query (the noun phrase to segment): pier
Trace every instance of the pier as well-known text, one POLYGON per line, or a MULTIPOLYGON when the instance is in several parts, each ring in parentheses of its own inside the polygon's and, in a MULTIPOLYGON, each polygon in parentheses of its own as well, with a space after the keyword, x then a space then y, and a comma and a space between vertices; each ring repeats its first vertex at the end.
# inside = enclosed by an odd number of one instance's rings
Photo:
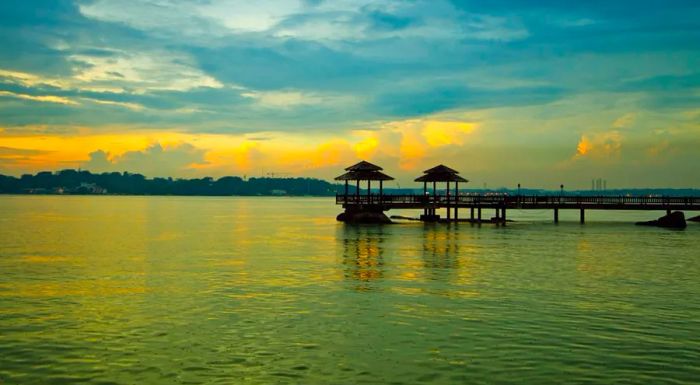
POLYGON ((585 223, 586 210, 625 210, 664 211, 668 214, 677 211, 700 211, 700 197, 613 196, 598 196, 552 195, 524 195, 460 194, 459 189, 459 182, 466 183, 467 180, 459 176, 457 171, 445 166, 440 165, 425 171, 423 176, 416 178, 416 182, 423 182, 423 194, 385 195, 381 187, 378 194, 372 194, 369 177, 373 180, 394 180, 387 175, 380 172, 381 168, 366 162, 362 162, 345 170, 351 170, 358 167, 366 169, 360 173, 351 171, 335 179, 345 181, 345 194, 336 194, 336 204, 341 205, 348 212, 365 212, 382 213, 389 210, 404 209, 416 209, 423 210, 420 221, 481 221, 485 210, 492 210, 497 221, 506 222, 509 210, 548 209, 552 210, 554 222, 559 222, 559 210, 579 210, 579 223, 585 223), (353 195, 348 193, 348 180, 356 181, 356 189, 353 195), (362 195, 360 188, 360 181, 367 181, 367 191, 362 195), (439 191, 436 183, 445 183, 445 188, 439 191), (446 215, 443 219, 438 214, 438 210, 444 210, 446 215), (449 189, 452 181, 455 190, 449 189), (433 189, 428 191, 429 183, 433 189))

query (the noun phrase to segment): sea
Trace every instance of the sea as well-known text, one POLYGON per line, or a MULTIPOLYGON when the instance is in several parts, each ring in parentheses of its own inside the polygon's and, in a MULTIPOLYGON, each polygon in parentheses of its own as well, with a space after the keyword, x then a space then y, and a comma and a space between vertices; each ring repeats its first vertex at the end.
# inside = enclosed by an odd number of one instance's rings
MULTIPOLYGON (((638 384, 700 384, 700 224, 690 224, 684 231, 634 226, 635 221, 656 219, 662 212, 588 211, 585 224, 578 223, 578 212, 560 212, 560 223, 554 224, 552 211, 508 211, 508 225, 456 223, 452 224, 405 221, 389 225, 346 225, 334 219, 341 210, 331 198, 247 197, 41 196, 0 196, 0 384, 638 384)), ((419 212, 397 211, 388 213, 416 217, 419 212)))

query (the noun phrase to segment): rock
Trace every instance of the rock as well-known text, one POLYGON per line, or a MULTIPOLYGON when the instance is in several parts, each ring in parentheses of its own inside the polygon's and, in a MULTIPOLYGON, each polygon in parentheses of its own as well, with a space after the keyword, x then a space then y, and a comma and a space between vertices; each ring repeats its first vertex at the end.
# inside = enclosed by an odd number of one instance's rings
POLYGON ((396 219, 412 221, 418 221, 421 219, 416 218, 403 216, 399 215, 393 215, 389 218, 392 219, 396 219))
POLYGON ((657 220, 642 222, 637 222, 636 225, 649 226, 654 226, 666 228, 674 228, 681 229, 687 226, 685 218, 684 213, 679 211, 676 211, 661 217, 657 220))
POLYGON ((420 220, 424 222, 439 222, 440 220, 440 215, 429 215, 421 214, 420 216, 420 220))
POLYGON ((386 224, 393 223, 383 212, 367 212, 359 212, 352 216, 349 222, 358 223, 367 223, 386 224))
POLYGON ((695 222, 700 222, 700 215, 693 217, 688 219, 688 221, 695 222))
POLYGON ((338 215, 336 219, 339 221, 349 223, 359 223, 382 224, 388 224, 393 222, 380 210, 359 210, 353 209, 347 210, 346 211, 338 215))
POLYGON ((658 219, 658 226, 662 227, 673 228, 684 228, 687 226, 685 218, 684 213, 680 211, 676 211, 669 214, 658 219))

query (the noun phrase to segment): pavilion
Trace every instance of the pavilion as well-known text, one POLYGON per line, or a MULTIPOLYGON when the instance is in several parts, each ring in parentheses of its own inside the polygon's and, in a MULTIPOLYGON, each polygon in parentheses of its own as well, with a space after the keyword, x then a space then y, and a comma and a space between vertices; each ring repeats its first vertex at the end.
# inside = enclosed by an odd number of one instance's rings
POLYGON ((371 181, 379 181, 379 197, 376 203, 381 204, 383 199, 383 182, 385 181, 394 180, 394 178, 381 172, 383 168, 363 160, 360 162, 349 167, 345 168, 346 173, 335 178, 335 180, 341 181, 345 181, 345 202, 348 202, 348 197, 349 181, 356 181, 356 189, 355 193, 356 197, 356 203, 360 203, 360 184, 363 180, 367 182, 367 203, 372 204, 371 187, 371 181))
MULTIPOLYGON (((423 175, 415 179, 415 182, 424 182, 424 196, 428 196, 428 183, 432 181, 433 197, 433 202, 437 203, 439 199, 437 195, 437 182, 446 182, 445 194, 447 217, 448 221, 451 215, 450 194, 450 182, 454 182, 454 194, 455 198, 454 213, 454 219, 457 220, 458 216, 457 200, 459 195, 459 182, 467 183, 468 181, 460 176, 458 171, 441 164, 425 171, 423 175)), ((426 207, 424 210, 424 217, 427 221, 431 219, 435 220, 439 218, 436 214, 435 207, 426 207)))

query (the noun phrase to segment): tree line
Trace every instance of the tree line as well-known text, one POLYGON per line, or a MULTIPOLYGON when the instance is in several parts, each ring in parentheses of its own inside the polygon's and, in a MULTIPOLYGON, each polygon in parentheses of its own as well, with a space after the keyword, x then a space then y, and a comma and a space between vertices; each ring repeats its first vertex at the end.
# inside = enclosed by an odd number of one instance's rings
POLYGON ((114 172, 97 174, 86 171, 68 169, 56 172, 40 172, 34 175, 26 174, 19 177, 0 175, 0 193, 9 194, 33 193, 38 194, 118 194, 141 195, 198 195, 227 196, 231 195, 254 196, 258 195, 331 196, 341 190, 341 186, 323 180, 311 178, 250 178, 246 180, 237 176, 228 176, 216 179, 209 177, 190 179, 156 178, 147 178, 141 174, 125 172, 114 172))

